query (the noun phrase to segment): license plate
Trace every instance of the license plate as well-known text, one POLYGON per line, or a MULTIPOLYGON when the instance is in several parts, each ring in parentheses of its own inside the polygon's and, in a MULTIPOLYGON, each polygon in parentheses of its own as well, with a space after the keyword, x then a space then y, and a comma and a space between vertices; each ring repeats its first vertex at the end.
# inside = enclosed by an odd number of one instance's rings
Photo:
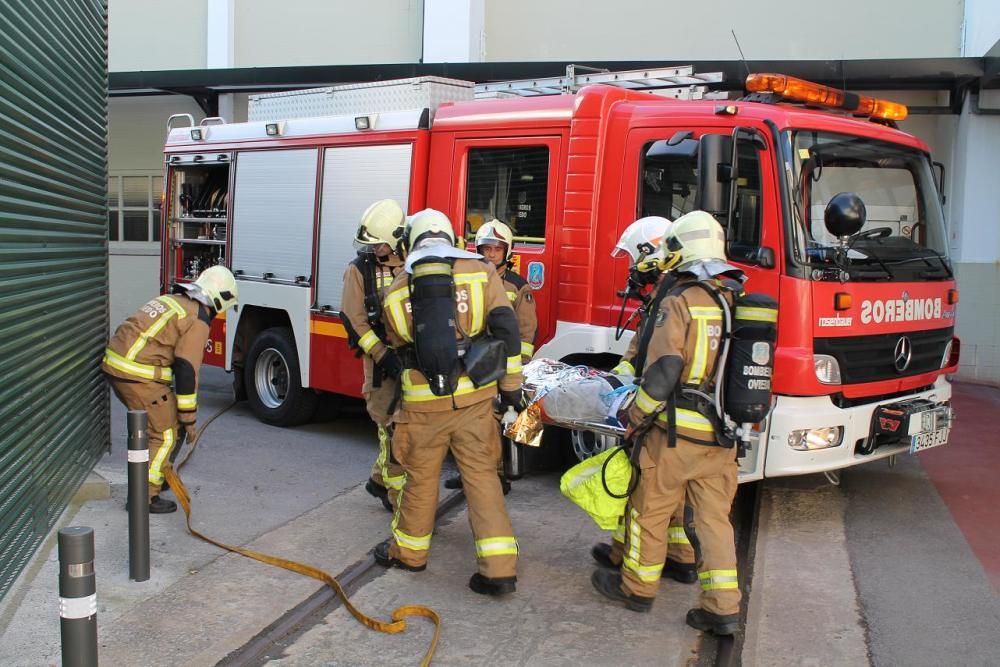
POLYGON ((933 431, 915 434, 911 437, 910 454, 934 447, 946 444, 950 433, 950 428, 943 428, 933 431))

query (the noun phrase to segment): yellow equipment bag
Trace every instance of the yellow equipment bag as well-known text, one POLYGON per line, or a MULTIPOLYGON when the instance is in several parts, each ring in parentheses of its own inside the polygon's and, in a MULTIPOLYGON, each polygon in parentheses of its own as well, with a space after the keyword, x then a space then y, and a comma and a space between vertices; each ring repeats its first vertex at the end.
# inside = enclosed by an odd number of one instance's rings
POLYGON ((563 494, 589 514, 603 530, 614 530, 623 514, 629 493, 631 489, 632 465, 627 452, 620 447, 615 447, 604 451, 570 468, 561 478, 560 489, 563 494))

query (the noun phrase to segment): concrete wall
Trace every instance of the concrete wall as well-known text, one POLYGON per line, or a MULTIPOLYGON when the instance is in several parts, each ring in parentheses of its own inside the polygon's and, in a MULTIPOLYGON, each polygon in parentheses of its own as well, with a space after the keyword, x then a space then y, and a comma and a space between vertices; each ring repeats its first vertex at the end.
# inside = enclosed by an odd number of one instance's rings
MULTIPOLYGON (((166 131, 165 121, 173 113, 192 113, 198 121, 204 115, 190 97, 173 95, 164 96, 111 99, 109 105, 109 176, 146 175, 162 174, 162 154, 166 131)), ((113 329, 127 316, 159 292, 160 242, 109 242, 109 270, 110 304, 109 326, 113 329)))
POLYGON ((421 56, 422 24, 422 0, 367 0, 360 2, 349 0, 284 0, 278 3, 268 0, 239 0, 235 17, 235 67, 243 67, 418 62, 421 56))
MULTIPOLYGON (((765 0, 761 2, 733 2, 729 0, 705 0, 694 3, 664 2, 660 0, 636 0, 613 2, 580 2, 576 0, 508 0, 486 3, 485 48, 487 61, 586 60, 677 59, 684 61, 740 58, 730 31, 734 27, 747 59, 841 59, 958 57, 964 6, 958 1, 913 2, 909 0, 846 0, 820 3, 795 0, 765 0)), ((997 0, 978 0, 986 5, 997 0)))
POLYGON ((169 70, 176 69, 200 69, 206 67, 206 0, 108 0, 109 23, 109 71, 169 70))
POLYGON ((1000 56, 1000 4, 995 0, 965 0, 965 19, 963 25, 963 36, 962 55, 973 57, 991 56, 995 57, 1000 56))

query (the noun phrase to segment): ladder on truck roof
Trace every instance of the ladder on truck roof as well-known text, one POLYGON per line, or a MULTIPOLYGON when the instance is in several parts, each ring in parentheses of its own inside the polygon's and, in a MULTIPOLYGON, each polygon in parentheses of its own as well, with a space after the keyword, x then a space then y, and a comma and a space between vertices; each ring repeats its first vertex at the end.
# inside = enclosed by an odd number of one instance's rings
POLYGON ((526 97, 575 93, 585 85, 600 84, 641 91, 678 99, 726 99, 727 93, 723 91, 711 91, 709 85, 723 82, 722 72, 694 73, 694 66, 680 66, 615 72, 578 65, 569 64, 565 76, 477 84, 474 89, 476 98, 515 96, 526 97), (579 70, 588 70, 584 74, 579 70))

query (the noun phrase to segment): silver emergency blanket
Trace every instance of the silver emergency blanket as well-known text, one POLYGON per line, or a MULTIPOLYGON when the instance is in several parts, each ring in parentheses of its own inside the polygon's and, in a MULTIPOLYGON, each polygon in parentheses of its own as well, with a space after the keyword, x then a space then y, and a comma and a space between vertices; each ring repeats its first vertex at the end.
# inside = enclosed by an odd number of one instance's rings
POLYGON ((618 414, 624 403, 637 389, 631 376, 619 376, 588 366, 573 366, 560 362, 547 359, 536 359, 524 366, 524 385, 531 398, 531 404, 539 406, 541 420, 547 423, 560 424, 575 422, 597 422, 619 427, 618 414))

